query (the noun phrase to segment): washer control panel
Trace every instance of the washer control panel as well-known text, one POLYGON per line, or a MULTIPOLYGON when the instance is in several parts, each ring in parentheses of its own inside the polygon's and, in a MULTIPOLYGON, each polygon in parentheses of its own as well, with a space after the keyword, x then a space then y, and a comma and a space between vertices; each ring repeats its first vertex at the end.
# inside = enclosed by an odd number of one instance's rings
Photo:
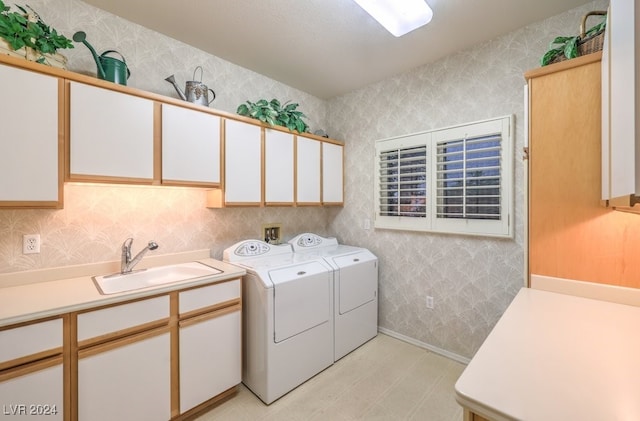
POLYGON ((244 240, 224 250, 223 257, 223 261, 234 262, 260 257, 286 254, 290 254, 293 252, 291 244, 273 245, 260 240, 244 240))
POLYGON ((263 242, 259 241, 248 241, 243 243, 234 250, 234 254, 238 256, 246 257, 253 256, 258 256, 267 253, 270 249, 269 245, 263 242))
POLYGON ((294 251, 305 250, 311 249, 319 247, 324 247, 338 244, 337 239, 334 237, 325 238, 313 233, 305 233, 299 235, 290 241, 288 242, 293 245, 294 251))

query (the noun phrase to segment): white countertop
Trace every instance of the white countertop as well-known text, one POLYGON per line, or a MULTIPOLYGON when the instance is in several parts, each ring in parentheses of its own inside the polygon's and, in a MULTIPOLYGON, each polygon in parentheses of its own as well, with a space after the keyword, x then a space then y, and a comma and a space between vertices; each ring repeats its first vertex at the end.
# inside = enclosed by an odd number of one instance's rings
MULTIPOLYGON (((45 282, 30 283, 0 288, 0 327, 4 326, 103 305, 115 303, 185 288, 218 282, 241 277, 246 272, 239 267, 210 258, 202 258, 195 260, 223 271, 217 275, 197 278, 159 286, 106 295, 100 294, 90 275, 79 276, 57 280, 49 280, 45 282)), ((42 271, 38 271, 38 275, 42 276, 42 271)), ((94 273, 99 276, 105 273, 94 273)))
POLYGON ((518 294, 469 364, 455 385, 456 398, 459 403, 473 412, 492 420, 560 421, 577 420, 610 421, 640 421, 640 307, 614 303, 552 292, 523 288, 518 294))

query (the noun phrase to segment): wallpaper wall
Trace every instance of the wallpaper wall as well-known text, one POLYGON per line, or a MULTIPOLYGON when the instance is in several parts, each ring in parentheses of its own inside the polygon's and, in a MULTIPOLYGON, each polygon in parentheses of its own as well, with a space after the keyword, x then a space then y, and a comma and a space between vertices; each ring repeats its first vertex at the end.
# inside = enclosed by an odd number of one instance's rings
MULTIPOLYGON (((223 249, 242 239, 259 237, 262 223, 281 222, 285 240, 305 230, 338 237, 343 242, 370 248, 380 258, 380 327, 464 359, 472 356, 523 283, 524 242, 523 167, 521 156, 523 137, 523 72, 536 66, 552 37, 577 32, 580 18, 586 11, 606 8, 607 1, 599 0, 433 63, 337 98, 324 101, 75 0, 32 0, 28 2, 47 22, 69 37, 77 30, 85 30, 89 42, 100 52, 114 47, 124 55, 133 73, 128 85, 173 97, 176 91, 163 79, 174 73, 179 84, 192 77, 195 66, 203 66, 204 80, 218 95, 211 107, 232 113, 241 102, 261 98, 295 99, 308 116, 311 129, 323 128, 335 138, 346 141, 346 207, 338 208, 205 209, 205 192, 195 189, 156 187, 137 187, 66 184, 64 210, 0 210, 0 273, 119 259, 120 244, 129 236, 135 237, 134 253, 153 238, 162 247, 153 253, 169 253, 207 248, 219 259, 223 249), (366 218, 373 224, 374 140, 509 114, 516 114, 515 238, 511 240, 364 229, 366 218), (42 237, 42 253, 35 255, 21 254, 22 234, 39 233, 42 237), (434 296, 435 309, 425 308, 426 296, 434 296)), ((66 51, 70 70, 95 75, 95 65, 87 49, 81 45, 66 51)))
MULTIPOLYGON (((262 224, 274 222, 282 224, 283 235, 290 237, 307 230, 327 235, 327 211, 321 208, 205 209, 205 192, 197 189, 66 184, 65 189, 65 204, 63 210, 0 210, 0 273, 120 259, 120 244, 128 237, 134 237, 134 252, 140 249, 151 239, 155 239, 161 247, 153 253, 160 254, 211 248, 213 256, 221 259, 223 250, 236 242, 249 238, 259 238, 262 224), (22 234, 41 234, 41 254, 22 255, 22 234)), ((310 130, 326 127, 326 102, 310 95, 130 22, 77 0, 29 0, 28 4, 50 25, 70 38, 78 30, 86 31, 88 41, 99 53, 114 48, 123 54, 131 71, 129 86, 177 98, 176 90, 163 79, 174 73, 179 86, 184 87, 184 81, 192 79, 194 70, 198 65, 203 67, 203 81, 216 92, 217 96, 211 107, 234 114, 237 106, 247 100, 279 98, 284 101, 294 98, 309 117, 310 130)), ((76 44, 75 48, 61 51, 68 59, 68 70, 95 76, 96 66, 88 49, 83 44, 76 44)))
POLYGON ((382 328, 464 357, 472 357, 524 282, 525 209, 524 204, 524 168, 522 160, 524 107, 523 100, 524 72, 539 65, 539 59, 555 36, 577 34, 582 15, 591 10, 606 10, 608 1, 596 1, 547 20, 521 29, 476 47, 329 101, 330 132, 346 140, 346 207, 331 220, 330 230, 346 243, 354 243, 371 249, 380 259, 380 307, 379 324, 382 328), (374 146, 375 140, 495 117, 515 114, 515 238, 511 240, 407 232, 364 228, 365 219, 374 220, 374 146), (434 309, 426 308, 426 296, 434 297, 434 309))

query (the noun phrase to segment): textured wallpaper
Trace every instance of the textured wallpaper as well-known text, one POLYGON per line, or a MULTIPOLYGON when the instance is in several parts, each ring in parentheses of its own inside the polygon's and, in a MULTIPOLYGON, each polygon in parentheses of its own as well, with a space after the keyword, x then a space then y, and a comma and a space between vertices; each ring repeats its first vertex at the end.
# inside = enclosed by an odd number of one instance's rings
POLYGON ((385 329, 464 357, 472 357, 525 281, 524 274, 525 215, 524 166, 522 161, 524 105, 523 101, 524 71, 540 66, 539 59, 555 36, 578 34, 582 15, 589 10, 606 10, 608 1, 597 1, 536 24, 526 27, 473 48, 329 101, 330 132, 346 140, 346 208, 332 219, 330 228, 343 242, 357 244, 371 249, 380 259, 380 304, 379 325, 385 329), (515 238, 511 240, 373 229, 363 230, 365 219, 374 220, 374 170, 375 140, 511 114, 515 114, 515 238), (426 296, 434 297, 434 309, 426 309, 426 296))
MULTIPOLYGON (((176 98, 175 90, 163 79, 173 73, 182 87, 197 65, 203 66, 203 81, 218 94, 211 107, 234 113, 237 105, 248 99, 269 98, 294 99, 308 116, 312 131, 319 128, 346 142, 346 206, 342 208, 317 208, 205 209, 205 192, 188 188, 66 185, 64 210, 0 210, 0 273, 120 259, 120 244, 128 237, 135 237, 134 253, 153 238, 161 245, 156 254, 210 248, 215 258, 221 258, 223 249, 242 239, 259 237, 262 223, 281 222, 285 240, 305 230, 338 237, 343 242, 370 248, 380 258, 380 327, 466 358, 473 355, 524 282, 524 186, 521 156, 523 137, 523 72, 538 65, 538 60, 553 37, 577 33, 581 16, 588 10, 605 9, 608 2, 600 0, 446 58, 326 102, 90 6, 78 0, 28 0, 30 5, 51 25, 69 37, 77 30, 85 30, 88 41, 100 52, 113 48, 123 53, 133 73, 128 85, 176 98), (378 139, 510 114, 516 115, 515 180, 515 240, 364 229, 365 218, 373 221, 373 188, 374 142, 378 139), (22 234, 40 233, 43 251, 35 256, 21 254, 22 234), (434 296, 435 309, 425 308, 426 296, 434 296)), ((86 47, 79 45, 75 49, 62 52, 69 58, 69 70, 95 75, 95 65, 86 47)))

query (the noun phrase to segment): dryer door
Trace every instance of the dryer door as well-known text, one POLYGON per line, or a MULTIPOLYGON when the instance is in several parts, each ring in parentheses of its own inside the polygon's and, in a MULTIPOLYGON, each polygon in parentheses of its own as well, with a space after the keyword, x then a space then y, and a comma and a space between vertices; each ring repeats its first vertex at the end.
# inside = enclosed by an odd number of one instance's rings
POLYGON ((331 315, 331 271, 319 262, 310 262, 303 264, 270 271, 270 277, 274 285, 274 339, 276 343, 280 342, 321 324, 329 322, 331 315))
POLYGON ((377 259, 372 253, 367 250, 362 251, 347 255, 333 258, 334 264, 339 268, 336 272, 336 297, 339 302, 335 304, 338 306, 339 314, 344 314, 375 299, 377 295, 378 283, 378 276, 377 259))

